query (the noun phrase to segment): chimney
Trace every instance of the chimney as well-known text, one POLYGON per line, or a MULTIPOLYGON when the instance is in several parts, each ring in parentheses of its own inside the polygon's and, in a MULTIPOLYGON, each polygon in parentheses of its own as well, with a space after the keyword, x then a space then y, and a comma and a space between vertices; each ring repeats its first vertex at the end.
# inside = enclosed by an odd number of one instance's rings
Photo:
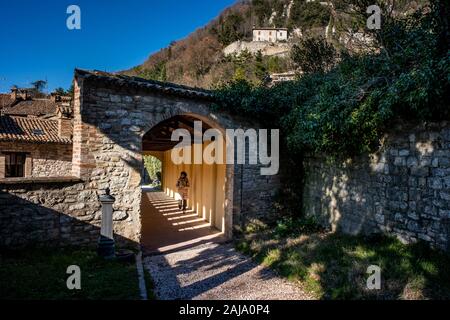
POLYGON ((61 102, 62 98, 61 96, 56 93, 52 93, 51 96, 51 100, 56 103, 59 102, 61 102))
POLYGON ((57 115, 58 127, 58 135, 62 138, 66 138, 71 139, 73 135, 72 120, 70 109, 69 107, 59 106, 58 107, 57 115))
POLYGON ((17 98, 19 98, 23 100, 27 100, 29 98, 28 91, 27 89, 19 89, 21 90, 17 90, 17 98))
POLYGON ((17 87, 12 87, 11 90, 11 98, 13 101, 17 100, 17 95, 18 91, 17 87))

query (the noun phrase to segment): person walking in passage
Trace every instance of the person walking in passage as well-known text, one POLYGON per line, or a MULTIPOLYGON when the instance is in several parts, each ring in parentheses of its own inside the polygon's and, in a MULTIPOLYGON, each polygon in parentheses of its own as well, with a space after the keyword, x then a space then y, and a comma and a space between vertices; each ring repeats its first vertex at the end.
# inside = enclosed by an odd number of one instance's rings
POLYGON ((189 190, 190 184, 187 175, 187 173, 183 171, 182 173, 181 171, 180 177, 177 181, 176 187, 177 187, 179 195, 180 195, 181 199, 179 199, 179 204, 178 204, 180 211, 182 208, 184 212, 185 211, 187 206, 187 202, 189 195, 189 190))

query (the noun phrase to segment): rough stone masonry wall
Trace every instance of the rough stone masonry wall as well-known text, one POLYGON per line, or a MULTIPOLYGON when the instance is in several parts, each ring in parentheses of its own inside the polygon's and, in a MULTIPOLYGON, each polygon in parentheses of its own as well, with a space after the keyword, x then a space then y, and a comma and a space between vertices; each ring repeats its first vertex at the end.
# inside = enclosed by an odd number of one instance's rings
POLYGON ((305 161, 304 210, 307 215, 314 215, 324 224, 335 230, 339 230, 350 234, 383 232, 394 235, 407 244, 421 239, 436 247, 449 250, 450 220, 450 123, 439 123, 418 125, 404 124, 395 128, 387 135, 382 147, 378 153, 339 163, 328 161, 323 157, 306 157, 305 161))
POLYGON ((280 175, 264 176, 260 174, 261 166, 257 165, 236 165, 234 173, 235 174, 234 193, 236 197, 234 201, 237 213, 233 216, 235 227, 238 227, 238 231, 245 229, 245 226, 255 220, 270 222, 275 219, 273 208, 273 200, 280 188, 281 184, 280 179, 280 175))
POLYGON ((99 205, 96 199, 96 194, 91 190, 85 190, 84 183, 52 182, 53 183, 25 184, 0 184, 0 246, 6 246, 13 247, 33 244, 68 245, 93 244, 99 235, 98 227, 100 216, 99 205))
MULTIPOLYGON (((74 178, 61 178, 45 179, 49 181, 34 183, 0 183, 0 246, 15 247, 30 245, 40 245, 63 246, 72 245, 95 246, 100 235, 101 215, 101 205, 98 199, 98 191, 87 184, 74 178)), ((118 246, 129 245, 138 245, 126 237, 121 236, 122 230, 127 224, 126 217, 120 212, 116 211, 113 216, 115 227, 115 239, 118 246)))
MULTIPOLYGON (((75 87, 74 157, 74 175, 81 178, 94 188, 102 192, 109 187, 116 198, 114 210, 124 216, 128 224, 122 228, 120 234, 132 240, 139 241, 141 235, 140 216, 142 157, 142 136, 160 122, 176 115, 190 114, 204 121, 212 121, 222 128, 233 129, 246 127, 243 123, 225 113, 212 113, 210 109, 210 101, 166 95, 133 88, 117 88, 105 86, 88 79, 80 79, 75 87)), ((245 165, 242 172, 238 165, 227 169, 227 181, 233 180, 233 184, 228 184, 225 191, 225 220, 227 237, 231 237, 231 225, 239 221, 239 216, 248 215, 263 215, 271 200, 269 195, 275 192, 277 179, 261 177, 258 166, 245 165)))
POLYGON ((47 177, 70 176, 72 173, 72 144, 43 144, 31 143, 9 142, 0 142, 0 158, 1 156, 1 152, 25 152, 29 154, 31 158, 31 170, 25 170, 30 173, 29 177, 47 177))

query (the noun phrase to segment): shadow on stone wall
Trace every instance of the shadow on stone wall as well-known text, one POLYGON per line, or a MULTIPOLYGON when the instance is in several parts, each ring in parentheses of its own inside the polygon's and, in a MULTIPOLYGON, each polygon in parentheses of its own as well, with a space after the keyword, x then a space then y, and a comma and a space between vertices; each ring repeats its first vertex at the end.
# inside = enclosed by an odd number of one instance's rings
MULTIPOLYGON (((64 184, 57 184, 44 190, 42 184, 38 186, 25 185, 30 189, 18 189, 17 185, 11 192, 5 192, 4 186, 0 186, 0 247, 15 248, 34 246, 56 247, 61 246, 81 246, 96 247, 100 235, 101 211, 99 203, 75 202, 74 195, 66 194, 68 188, 76 193, 75 198, 83 194, 76 190, 76 185, 64 184), (71 212, 72 216, 63 212, 71 212)), ((117 247, 128 247, 137 248, 139 244, 134 241, 120 235, 115 232, 114 237, 117 247)))
POLYGON ((448 122, 437 124, 407 125, 399 126, 390 134, 386 136, 382 146, 378 152, 344 161, 329 161, 324 156, 308 157, 305 162, 306 174, 304 200, 304 209, 306 214, 318 217, 320 221, 331 229, 351 234, 368 234, 376 232, 383 232, 396 235, 402 242, 409 243, 423 240, 434 246, 445 250, 449 248, 450 202, 450 127, 448 122))

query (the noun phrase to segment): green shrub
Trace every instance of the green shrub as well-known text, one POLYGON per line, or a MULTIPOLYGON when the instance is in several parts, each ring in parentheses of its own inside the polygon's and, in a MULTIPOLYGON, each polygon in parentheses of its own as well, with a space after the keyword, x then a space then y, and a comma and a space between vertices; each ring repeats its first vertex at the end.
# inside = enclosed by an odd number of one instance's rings
POLYGON ((291 28, 298 27, 306 28, 321 27, 326 26, 328 23, 330 18, 331 12, 328 6, 324 6, 317 2, 306 2, 306 0, 294 0, 289 21, 289 25, 291 28))
POLYGON ((312 73, 325 72, 331 69, 337 61, 337 53, 333 45, 328 43, 324 38, 304 38, 299 43, 294 45, 291 51, 291 58, 295 66, 305 73, 312 73))
POLYGON ((161 181, 161 177, 162 165, 161 161, 155 157, 147 155, 146 155, 142 158, 144 158, 144 165, 149 177, 152 181, 157 179, 157 180, 161 181))

